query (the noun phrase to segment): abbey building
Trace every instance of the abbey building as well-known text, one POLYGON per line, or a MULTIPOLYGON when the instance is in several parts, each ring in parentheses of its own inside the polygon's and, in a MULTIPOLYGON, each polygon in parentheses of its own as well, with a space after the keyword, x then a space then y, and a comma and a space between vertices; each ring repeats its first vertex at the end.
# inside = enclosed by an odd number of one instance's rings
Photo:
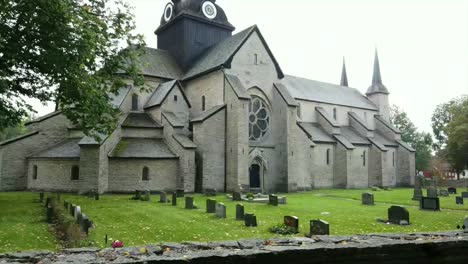
POLYGON ((112 104, 121 110, 120 122, 116 130, 99 142, 85 136, 70 123, 59 110, 28 123, 28 134, 0 143, 0 190, 41 190, 119 192, 130 192, 136 190, 168 191, 182 188, 189 192, 201 192, 207 189, 229 192, 241 189, 266 192, 291 192, 321 188, 359 188, 371 186, 409 186, 414 183, 415 169, 415 150, 401 140, 401 133, 389 121, 389 91, 382 82, 377 54, 375 58, 372 84, 365 95, 348 86, 345 66, 340 85, 321 82, 284 74, 258 27, 252 26, 236 34, 223 9, 211 0, 174 0, 167 4, 157 31, 158 49, 147 48, 142 63, 147 84, 154 89, 147 91, 128 85, 112 98, 112 104))

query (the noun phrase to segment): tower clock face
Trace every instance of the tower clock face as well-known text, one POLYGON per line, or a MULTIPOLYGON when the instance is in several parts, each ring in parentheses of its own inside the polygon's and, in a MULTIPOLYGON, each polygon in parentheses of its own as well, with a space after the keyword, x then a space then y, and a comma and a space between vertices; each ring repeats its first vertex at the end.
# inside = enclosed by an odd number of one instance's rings
POLYGON ((215 5, 210 1, 204 1, 202 5, 202 9, 203 13, 207 18, 212 19, 216 18, 217 14, 217 9, 215 5))
POLYGON ((168 3, 165 8, 164 13, 164 20, 167 22, 172 18, 173 14, 173 5, 172 3, 168 3))

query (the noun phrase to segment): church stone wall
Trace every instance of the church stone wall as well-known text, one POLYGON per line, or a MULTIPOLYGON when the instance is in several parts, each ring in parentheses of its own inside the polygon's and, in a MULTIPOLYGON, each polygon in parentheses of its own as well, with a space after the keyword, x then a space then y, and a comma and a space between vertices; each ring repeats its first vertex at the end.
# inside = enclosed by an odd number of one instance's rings
POLYGON ((334 182, 333 184, 335 188, 346 188, 348 183, 347 184, 348 174, 347 166, 348 160, 348 151, 342 144, 338 143, 336 146, 335 150, 334 161, 334 182))
POLYGON ((49 160, 39 159, 32 159, 29 161, 28 174, 29 189, 35 190, 75 192, 82 190, 88 190, 95 189, 95 185, 80 173, 80 177, 79 180, 71 180, 71 171, 73 166, 79 166, 79 160, 47 159, 49 160), (37 180, 33 180, 33 167, 37 165, 37 180))
POLYGON ((205 96, 205 111, 216 106, 224 104, 224 73, 220 70, 218 70, 190 81, 185 84, 185 92, 192 106, 190 109, 190 117, 196 117, 202 113, 202 96, 205 96))
POLYGON ((312 162, 309 161, 312 159, 312 153, 311 142, 304 131, 297 125, 296 116, 296 108, 289 107, 289 112, 290 124, 288 125, 289 131, 289 137, 290 150, 288 154, 290 162, 289 163, 288 181, 289 181, 288 185, 290 186, 289 191, 303 191, 312 189, 313 184, 312 177, 312 162))
POLYGON ((172 191, 176 189, 176 176, 178 173, 178 159, 172 159, 157 160, 151 159, 111 159, 109 162, 109 192, 133 192, 137 190, 166 191, 172 191), (149 181, 142 181, 142 173, 145 166, 149 168, 149 181))
POLYGON ((397 149, 388 147, 389 148, 389 152, 382 152, 381 154, 383 158, 383 168, 382 185, 385 186, 396 186, 396 177, 397 155, 397 149), (395 165, 393 162, 393 154, 395 154, 395 165))
POLYGON ((396 186, 405 187, 409 186, 414 185, 414 178, 416 173, 415 164, 415 153, 413 153, 400 146, 396 154, 397 164, 397 169, 396 186))
POLYGON ((144 106, 149 99, 153 93, 154 90, 159 86, 159 82, 161 82, 161 80, 156 81, 154 80, 146 80, 145 85, 146 83, 146 87, 135 87, 133 86, 133 82, 129 80, 126 81, 127 84, 132 86, 132 88, 124 99, 120 107, 121 111, 125 113, 132 111, 132 95, 137 93, 138 97, 138 107, 139 111, 143 111, 144 106))
POLYGON ((163 138, 163 129, 158 129, 150 128, 152 129, 132 128, 123 128, 122 131, 122 137, 125 138, 129 138, 127 137, 134 138, 163 138))
POLYGON ((369 183, 368 178, 369 154, 369 148, 366 146, 355 146, 355 149, 348 151, 348 159, 347 166, 348 164, 347 171, 347 188, 367 188, 369 183), (366 152, 365 157, 366 161, 364 166, 363 159, 363 155, 364 151, 366 152))
POLYGON ((312 161, 310 162, 306 160, 305 162, 313 164, 311 170, 313 181, 313 188, 332 188, 334 183, 334 161, 335 153, 334 155, 335 144, 324 144, 320 143, 312 148, 312 161), (328 165, 326 156, 328 148, 330 151, 330 161, 328 165))
POLYGON ((378 149, 377 147, 373 146, 370 148, 369 157, 369 164, 368 169, 369 169, 368 173, 369 175, 369 186, 383 186, 383 168, 385 165, 385 157, 387 154, 387 152, 383 152, 378 149))

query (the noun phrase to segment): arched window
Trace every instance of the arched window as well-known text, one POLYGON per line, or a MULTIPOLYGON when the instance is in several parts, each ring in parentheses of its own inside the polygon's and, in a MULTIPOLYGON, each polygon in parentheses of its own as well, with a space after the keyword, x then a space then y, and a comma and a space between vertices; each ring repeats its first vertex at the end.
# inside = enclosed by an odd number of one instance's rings
POLYGON ((333 110, 333 116, 336 121, 337 119, 337 110, 335 107, 333 110))
POLYGON ((133 94, 132 97, 132 111, 137 111, 138 109, 139 99, 137 94, 133 94))
POLYGON ((270 127, 270 115, 269 110, 265 102, 259 97, 254 96, 251 100, 249 106, 249 139, 252 141, 258 141, 266 136, 269 131, 270 127))
POLYGON ((149 168, 145 166, 143 169, 142 174, 142 181, 149 181, 149 168))
POLYGON ((392 152, 392 162, 394 168, 395 166, 395 152, 392 152))
POLYGON ((365 168, 366 164, 366 151, 363 151, 362 157, 363 159, 363 165, 365 168))
POLYGON ((177 102, 178 100, 178 99, 177 95, 174 95, 174 101, 177 102))
POLYGON ((329 149, 327 149, 326 154, 326 164, 329 165, 330 163, 330 154, 331 150, 329 149))
POLYGON ((202 111, 205 111, 206 109, 206 100, 205 96, 202 96, 202 111))
POLYGON ((38 169, 37 165, 34 165, 33 168, 33 177, 32 175, 33 179, 33 180, 37 180, 38 176, 38 169))
POLYGON ((75 166, 77 165, 73 166, 72 165, 71 172, 71 180, 76 181, 74 180, 79 180, 79 176, 80 174, 79 170, 79 166, 75 166))

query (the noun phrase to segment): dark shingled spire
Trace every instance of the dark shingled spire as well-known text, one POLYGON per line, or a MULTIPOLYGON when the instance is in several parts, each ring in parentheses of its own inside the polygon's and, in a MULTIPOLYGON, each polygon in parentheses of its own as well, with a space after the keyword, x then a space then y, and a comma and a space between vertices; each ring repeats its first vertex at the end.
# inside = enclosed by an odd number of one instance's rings
POLYGON ((379 58, 378 57, 377 48, 375 52, 375 57, 373 75, 372 85, 369 88, 366 94, 367 95, 375 94, 378 93, 389 94, 387 88, 383 85, 380 70, 379 58))
POLYGON ((343 86, 348 87, 348 80, 347 75, 345 62, 345 58, 343 56, 343 63, 342 72, 341 81, 340 85, 343 86))

